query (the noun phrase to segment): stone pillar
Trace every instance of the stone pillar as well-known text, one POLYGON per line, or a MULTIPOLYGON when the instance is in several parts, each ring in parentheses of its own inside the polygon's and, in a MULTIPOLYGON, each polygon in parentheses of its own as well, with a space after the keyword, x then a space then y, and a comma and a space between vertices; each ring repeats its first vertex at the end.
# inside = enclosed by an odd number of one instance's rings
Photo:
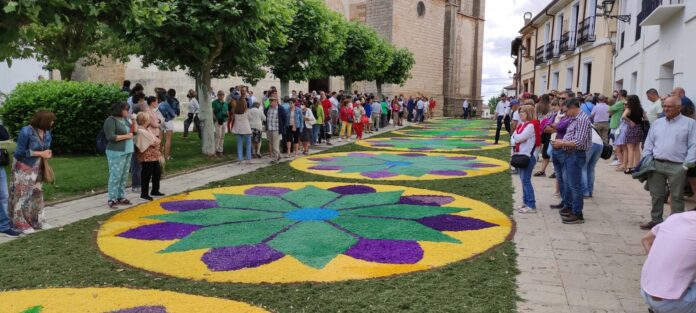
POLYGON ((444 35, 443 58, 443 92, 444 102, 442 106, 442 112, 444 116, 453 116, 457 114, 453 112, 457 105, 454 85, 455 81, 455 61, 457 24, 456 21, 458 6, 455 0, 447 0, 444 19, 444 35))

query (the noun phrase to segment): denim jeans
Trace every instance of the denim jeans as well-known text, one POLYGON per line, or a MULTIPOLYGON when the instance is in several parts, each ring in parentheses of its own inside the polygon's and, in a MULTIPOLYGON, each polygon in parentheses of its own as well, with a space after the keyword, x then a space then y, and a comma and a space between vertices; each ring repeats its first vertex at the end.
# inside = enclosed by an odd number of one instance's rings
POLYGON ((564 201, 570 200, 572 213, 578 216, 582 216, 584 202, 583 198, 582 177, 582 169, 586 162, 586 151, 580 150, 576 150, 566 154, 565 165, 564 182, 566 185, 566 193, 564 197, 564 201))
POLYGON ((536 156, 532 155, 529 161, 529 165, 525 168, 519 168, 518 171, 520 177, 523 190, 523 201, 524 205, 531 209, 536 209, 536 204, 534 190, 532 184, 532 173, 536 164, 536 156))
POLYGON ((556 176, 556 180, 558 184, 561 198, 561 202, 564 206, 564 208, 570 208, 572 204, 570 198, 566 198, 565 181, 564 177, 565 171, 565 164, 567 155, 563 149, 552 149, 552 161, 554 169, 554 173, 556 176))
POLYGON ((240 161, 244 160, 242 151, 243 149, 243 144, 246 144, 246 160, 251 160, 251 135, 249 134, 236 134, 238 160, 240 161))
POLYGON ((314 124, 312 127, 312 131, 311 144, 316 144, 318 139, 318 136, 320 132, 322 124, 314 124))
POLYGON ((4 168, 0 168, 0 231, 6 231, 12 227, 8 216, 8 200, 9 196, 7 182, 7 177, 6 172, 4 168))
POLYGON ((131 185, 132 188, 140 188, 141 186, 141 176, 142 166, 140 161, 138 161, 136 157, 132 157, 131 159, 131 163, 130 168, 132 184, 131 185))
POLYGON ((586 162, 583 168, 582 173, 583 195, 586 196, 593 196, 593 189, 595 178, 595 167, 601 155, 603 148, 603 144, 593 144, 591 148, 586 151, 586 162))
POLYGON ((696 281, 685 292, 679 300, 661 300, 659 301, 653 300, 651 296, 644 291, 641 292, 646 303, 652 308, 655 313, 696 313, 696 281))

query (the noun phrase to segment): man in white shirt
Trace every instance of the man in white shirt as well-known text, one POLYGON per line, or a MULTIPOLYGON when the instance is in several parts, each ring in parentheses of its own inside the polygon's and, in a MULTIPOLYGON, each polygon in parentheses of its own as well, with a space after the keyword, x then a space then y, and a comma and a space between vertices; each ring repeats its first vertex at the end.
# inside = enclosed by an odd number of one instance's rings
POLYGON ((663 112, 662 106, 662 102, 656 89, 652 88, 646 92, 646 94, 648 101, 642 103, 642 107, 645 112, 648 119, 651 124, 655 122, 660 116, 663 112))
POLYGON ((498 144, 500 136, 500 132, 503 125, 504 124, 507 132, 510 133, 511 132, 510 119, 509 112, 510 114, 510 105, 505 96, 503 96, 497 104, 496 109, 496 113, 497 123, 495 139, 495 144, 498 144))
POLYGON ((416 115, 416 123, 420 123, 423 122, 424 116, 424 110, 425 104, 422 96, 417 102, 416 109, 417 114, 416 115))
POLYGON ((469 115, 469 104, 467 99, 466 98, 463 102, 462 106, 463 110, 462 118, 465 119, 467 119, 469 115))

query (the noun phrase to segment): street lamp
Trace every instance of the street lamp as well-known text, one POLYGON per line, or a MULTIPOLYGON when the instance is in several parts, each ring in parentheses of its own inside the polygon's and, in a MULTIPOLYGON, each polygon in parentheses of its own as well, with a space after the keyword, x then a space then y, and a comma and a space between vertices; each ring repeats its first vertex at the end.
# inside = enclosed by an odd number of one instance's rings
POLYGON ((606 19, 611 18, 615 18, 623 22, 630 23, 631 17, 630 15, 611 15, 612 11, 613 13, 613 8, 616 1, 614 0, 604 0, 602 3, 602 9, 604 14, 604 18, 606 19))
POLYGON ((525 24, 527 24, 531 21, 532 17, 532 13, 528 11, 529 12, 525 12, 523 16, 524 18, 525 24))

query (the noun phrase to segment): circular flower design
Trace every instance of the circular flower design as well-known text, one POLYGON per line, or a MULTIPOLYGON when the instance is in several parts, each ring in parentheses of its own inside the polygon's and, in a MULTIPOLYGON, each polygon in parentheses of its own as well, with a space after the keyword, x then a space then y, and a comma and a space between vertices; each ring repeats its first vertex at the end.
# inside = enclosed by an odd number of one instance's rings
POLYGON ((483 157, 451 154, 382 152, 351 152, 349 153, 334 153, 318 155, 297 159, 289 164, 294 168, 315 174, 340 178, 385 180, 424 180, 447 179, 480 176, 505 171, 510 167, 507 163, 496 159, 483 157))
POLYGON ((45 289, 12 291, 0 293, 0 312, 15 313, 41 313, 64 312, 97 313, 179 313, 192 312, 209 313, 228 312, 251 313, 262 313, 267 311, 244 303, 216 298, 197 296, 171 292, 154 290, 137 290, 121 288, 87 288, 81 289, 59 288, 57 289, 45 289))
POLYGON ((455 195, 427 190, 385 185, 353 185, 315 182, 311 183, 291 183, 232 187, 198 191, 149 203, 116 215, 101 227, 97 239, 100 249, 107 255, 127 264, 151 271, 184 278, 224 282, 276 282, 333 281, 379 277, 428 269, 471 257, 504 241, 511 231, 511 222, 504 214, 482 203, 455 195))
POLYGON ((396 130, 392 132, 396 134, 408 136, 438 138, 472 137, 486 137, 496 134, 486 129, 472 129, 468 128, 462 129, 454 129, 444 128, 440 129, 434 128, 413 128, 409 129, 396 130))
POLYGON ((496 145, 493 140, 475 139, 446 139, 438 138, 432 139, 419 137, 415 138, 399 137, 386 137, 384 138, 376 138, 357 141, 356 144, 366 147, 389 150, 404 151, 427 152, 447 152, 470 151, 496 149, 510 146, 506 145, 496 145))
POLYGON ((461 129, 473 129, 477 128, 482 129, 489 129, 495 127, 495 124, 493 120, 474 120, 452 119, 435 119, 425 123, 415 124, 411 126, 422 128, 438 128, 461 129))

